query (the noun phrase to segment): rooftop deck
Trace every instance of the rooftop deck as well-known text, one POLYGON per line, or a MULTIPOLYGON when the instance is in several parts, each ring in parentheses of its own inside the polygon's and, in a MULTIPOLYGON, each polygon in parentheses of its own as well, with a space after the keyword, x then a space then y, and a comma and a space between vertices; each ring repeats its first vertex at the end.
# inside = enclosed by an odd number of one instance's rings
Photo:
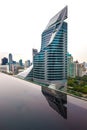
POLYGON ((0 130, 87 130, 87 101, 85 101, 78 99, 74 97, 68 96, 64 94, 58 92, 54 90, 49 89, 45 87, 42 87, 20 79, 1 73, 0 74, 0 130))

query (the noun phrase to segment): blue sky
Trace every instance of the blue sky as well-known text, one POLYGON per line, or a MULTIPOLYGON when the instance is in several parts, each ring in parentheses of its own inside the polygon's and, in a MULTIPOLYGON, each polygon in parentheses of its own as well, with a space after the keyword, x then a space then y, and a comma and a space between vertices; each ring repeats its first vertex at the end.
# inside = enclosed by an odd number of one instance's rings
POLYGON ((23 61, 28 60, 28 59, 32 60, 32 48, 37 48, 38 50, 40 49, 41 41, 41 34, 47 25, 50 19, 64 7, 64 6, 68 5, 68 20, 67 18, 68 26, 68 51, 73 55, 74 59, 80 61, 80 62, 87 61, 87 51, 86 53, 87 47, 87 17, 86 13, 87 11, 86 0, 75 0, 77 1, 69 0, 42 0, 44 1, 38 0, 31 0, 33 1, 25 0, 2 0, 4 1, 0 1, 0 58, 2 58, 4 56, 8 57, 8 53, 12 53, 13 55, 13 59, 18 61, 19 59, 23 59, 23 61))

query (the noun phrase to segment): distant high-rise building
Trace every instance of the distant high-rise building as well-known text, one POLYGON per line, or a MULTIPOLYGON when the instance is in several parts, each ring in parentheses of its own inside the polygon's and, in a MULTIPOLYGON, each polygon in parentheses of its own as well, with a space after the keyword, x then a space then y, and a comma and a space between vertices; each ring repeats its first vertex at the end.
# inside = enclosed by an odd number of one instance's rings
POLYGON ((9 58, 9 71, 12 71, 12 66, 13 62, 12 55, 10 52, 9 56, 8 60, 9 58))
POLYGON ((79 64, 78 67, 78 76, 81 77, 85 75, 86 75, 86 69, 83 64, 79 64))
POLYGON ((8 63, 8 59, 5 57, 1 59, 1 65, 6 65, 8 63))
POLYGON ((87 67, 87 63, 85 62, 81 63, 83 64, 86 69, 87 67))
POLYGON ((38 55, 38 50, 36 49, 32 49, 32 54, 34 57, 37 53, 38 55))
POLYGON ((79 76, 79 62, 78 61, 74 61, 75 69, 75 77, 78 76, 79 76))
POLYGON ((28 68, 30 65, 30 60, 26 60, 28 61, 25 61, 25 68, 28 68))
POLYGON ((19 65, 22 66, 23 66, 22 59, 19 60, 19 65))
POLYGON ((67 56, 67 76, 69 77, 73 77, 74 79, 75 75, 75 63, 73 62, 73 58, 71 54, 68 53, 67 56))
POLYGON ((9 64, 12 64, 13 63, 12 54, 10 52, 9 57, 9 64))

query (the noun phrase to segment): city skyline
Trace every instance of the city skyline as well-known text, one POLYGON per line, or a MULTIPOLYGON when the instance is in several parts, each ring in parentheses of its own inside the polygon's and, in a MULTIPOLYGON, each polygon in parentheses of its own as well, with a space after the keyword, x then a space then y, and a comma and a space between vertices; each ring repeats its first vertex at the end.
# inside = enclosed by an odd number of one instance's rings
POLYGON ((13 54, 14 58, 14 60, 18 61, 19 59, 23 59, 23 61, 27 60, 28 59, 32 60, 32 48, 36 48, 36 49, 40 50, 41 38, 41 33, 44 29, 46 25, 46 23, 48 23, 50 18, 57 12, 66 5, 68 5, 69 9, 69 17, 68 24, 69 22, 68 45, 68 51, 73 55, 74 59, 74 60, 78 60, 79 62, 83 62, 83 61, 87 62, 86 50, 87 46, 86 44, 87 40, 86 38, 87 30, 85 29, 87 25, 85 24, 87 23, 86 16, 86 1, 84 1, 84 3, 80 1, 71 2, 68 0, 64 1, 64 0, 59 1, 59 3, 58 4, 58 0, 52 1, 44 1, 42 2, 38 0, 37 1, 32 0, 32 2, 19 0, 14 2, 9 0, 7 1, 4 2, 6 3, 0 1, 0 15, 1 19, 0 24, 0 34, 1 36, 0 41, 1 45, 0 50, 0 61, 4 56, 8 58, 8 54, 11 53, 13 54), (49 3, 49 7, 48 9, 48 5, 49 3), (78 5, 79 2, 79 7, 78 5))
MULTIPOLYGON (((13 61, 19 62, 20 58, 21 59, 23 60, 23 64, 26 60, 31 60, 29 58, 25 56, 25 58, 23 54, 11 53, 12 54, 13 58, 13 61)), ((6 52, 2 52, 1 54, 0 52, 0 63, 1 65, 1 61, 4 57, 8 59, 9 59, 9 55, 10 53, 8 52, 4 53, 6 52)))

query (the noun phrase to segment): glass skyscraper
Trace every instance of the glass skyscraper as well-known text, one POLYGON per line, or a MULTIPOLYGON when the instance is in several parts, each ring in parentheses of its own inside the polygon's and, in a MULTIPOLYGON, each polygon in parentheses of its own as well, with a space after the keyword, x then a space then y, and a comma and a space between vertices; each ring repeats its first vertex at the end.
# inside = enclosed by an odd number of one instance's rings
MULTIPOLYGON (((61 86, 65 86, 67 81, 67 23, 64 21, 67 17, 67 6, 64 8, 51 19, 42 34, 42 39, 40 52, 33 55, 33 80, 36 82, 38 82, 50 84, 56 84, 60 87, 61 86)), ((29 74, 26 76, 29 77, 29 74)))
POLYGON ((46 28, 43 32, 42 35, 42 39, 41 48, 40 52, 33 57, 33 77, 34 81, 36 81, 50 84, 51 83, 58 83, 60 85, 64 85, 62 84, 66 83, 67 77, 67 23, 63 21, 67 18, 67 5, 66 7, 53 17, 49 22, 46 28))

